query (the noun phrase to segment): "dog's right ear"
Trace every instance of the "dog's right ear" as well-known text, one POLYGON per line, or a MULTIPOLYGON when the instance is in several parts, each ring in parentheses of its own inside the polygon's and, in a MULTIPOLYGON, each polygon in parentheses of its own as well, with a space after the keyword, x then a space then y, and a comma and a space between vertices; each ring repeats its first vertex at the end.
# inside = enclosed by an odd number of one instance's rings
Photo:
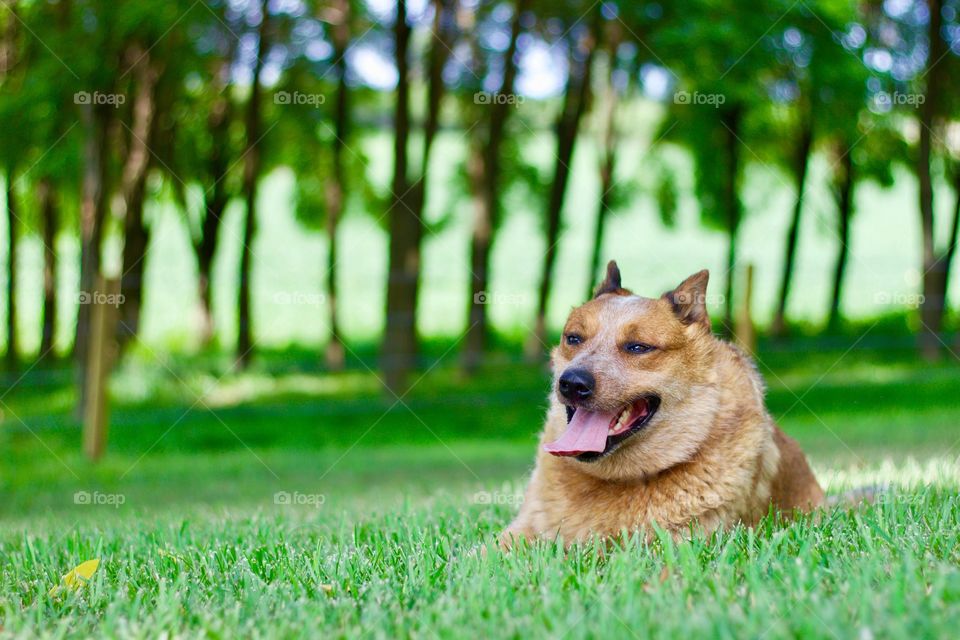
POLYGON ((685 324, 701 323, 710 328, 710 323, 706 308, 706 293, 709 276, 708 270, 702 270, 687 278, 676 288, 663 294, 662 298, 671 303, 674 312, 678 319, 685 324))
POLYGON ((595 298, 607 293, 617 293, 623 290, 621 283, 621 275, 615 260, 608 261, 606 276, 604 280, 595 288, 593 297, 595 298))

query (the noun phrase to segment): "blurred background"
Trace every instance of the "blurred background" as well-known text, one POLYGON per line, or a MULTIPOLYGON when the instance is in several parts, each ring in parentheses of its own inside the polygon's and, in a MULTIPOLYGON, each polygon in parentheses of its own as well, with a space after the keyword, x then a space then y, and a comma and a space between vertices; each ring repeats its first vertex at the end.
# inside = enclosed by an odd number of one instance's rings
POLYGON ((6 356, 0 378, 0 512, 12 516, 74 507, 74 489, 109 488, 129 506, 188 502, 274 504, 274 490, 333 496, 459 486, 469 490, 517 480, 529 465, 549 389, 546 355, 571 307, 585 301, 608 259, 618 260, 627 288, 655 297, 702 267, 711 269, 710 308, 716 331, 749 347, 770 383, 770 409, 810 452, 818 469, 937 463, 956 458, 960 278, 951 277, 960 217, 960 0, 673 2, 294 0, 3 0, 0 4, 0 157, 4 210, 0 227, 0 347, 6 356))

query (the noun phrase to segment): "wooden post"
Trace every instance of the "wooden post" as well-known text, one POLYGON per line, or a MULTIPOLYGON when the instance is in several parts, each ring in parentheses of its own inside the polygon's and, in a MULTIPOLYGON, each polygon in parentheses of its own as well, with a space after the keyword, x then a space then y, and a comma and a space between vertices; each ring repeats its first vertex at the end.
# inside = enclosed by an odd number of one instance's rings
POLYGON ((88 304, 92 304, 90 327, 89 346, 86 368, 87 400, 84 409, 83 423, 84 421, 83 444, 85 453, 92 460, 98 460, 102 455, 106 446, 109 416, 108 385, 109 374, 117 353, 116 328, 120 298, 120 279, 105 279, 102 275, 97 277, 95 290, 87 296, 88 304))
POLYGON ((735 340, 738 345, 750 354, 755 354, 757 343, 756 329, 751 314, 754 268, 753 264, 747 264, 745 272, 743 295, 737 308, 735 324, 735 340))

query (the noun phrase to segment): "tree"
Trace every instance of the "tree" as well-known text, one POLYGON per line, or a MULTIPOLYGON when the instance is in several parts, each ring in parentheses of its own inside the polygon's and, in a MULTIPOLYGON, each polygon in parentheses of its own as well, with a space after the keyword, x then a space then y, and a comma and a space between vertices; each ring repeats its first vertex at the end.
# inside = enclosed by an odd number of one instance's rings
POLYGON ((80 209, 80 304, 78 310, 74 348, 75 371, 78 390, 78 401, 75 412, 78 417, 82 415, 88 398, 87 365, 90 341, 91 304, 86 304, 96 293, 96 283, 101 274, 102 244, 108 222, 110 196, 113 192, 115 167, 112 150, 118 147, 120 108, 126 101, 126 94, 122 92, 124 76, 123 67, 123 54, 129 44, 127 28, 140 22, 130 15, 145 9, 134 5, 99 4, 79 6, 66 5, 72 13, 62 36, 64 41, 73 41, 73 47, 79 50, 97 52, 97 56, 78 56, 75 61, 78 91, 74 100, 80 111, 80 125, 83 136, 82 168, 82 191, 80 209), (97 23, 98 29, 86 30, 79 26, 88 22, 97 23))
POLYGON ((340 220, 344 212, 346 171, 344 158, 349 125, 350 90, 347 80, 347 67, 346 56, 350 40, 352 11, 349 0, 335 0, 331 13, 331 33, 333 44, 334 65, 337 75, 337 84, 334 113, 334 138, 332 142, 333 166, 325 185, 326 215, 326 229, 329 245, 325 272, 330 336, 325 352, 325 360, 328 367, 335 370, 344 367, 345 351, 337 315, 338 305, 337 275, 338 247, 337 234, 340 220))
POLYGON ((419 295, 420 247, 424 231, 423 214, 431 149, 439 126, 440 107, 445 91, 443 68, 452 47, 455 16, 453 0, 433 0, 434 21, 426 64, 427 94, 420 169, 413 179, 408 175, 408 140, 410 136, 410 109, 409 98, 410 80, 408 54, 410 35, 405 0, 398 0, 394 27, 395 56, 398 78, 394 119, 394 170, 388 219, 390 243, 388 265, 386 324, 381 352, 386 387, 394 393, 401 393, 407 388, 409 371, 414 367, 418 348, 416 312, 419 295))
POLYGON ((561 223, 561 216, 571 172, 571 164, 582 117, 590 97, 591 74, 600 26, 600 10, 597 4, 588 26, 575 25, 567 30, 568 73, 562 107, 555 124, 556 146, 554 171, 544 215, 546 226, 545 238, 546 248, 539 281, 534 335, 527 345, 528 356, 539 354, 546 339, 546 314, 561 223))
POLYGON ((0 154, 3 158, 2 165, 12 164, 20 169, 12 184, 19 232, 16 237, 38 236, 43 246, 42 307, 40 358, 52 356, 57 316, 57 261, 56 242, 62 226, 70 228, 74 222, 70 215, 77 207, 78 177, 81 171, 79 128, 73 107, 79 87, 72 71, 50 51, 72 40, 71 9, 67 2, 8 5, 17 15, 5 8, 0 13, 0 26, 6 19, 6 30, 0 29, 0 118, 4 134, 0 139, 0 154))
POLYGON ((198 270, 197 297, 199 303, 201 344, 209 347, 215 336, 213 313, 213 264, 220 241, 223 218, 229 201, 240 192, 240 182, 233 168, 238 164, 242 142, 239 130, 234 136, 234 125, 238 124, 238 109, 233 93, 235 88, 234 73, 240 39, 235 34, 242 29, 239 20, 226 3, 215 3, 208 12, 197 13, 203 20, 199 24, 207 38, 176 57, 184 68, 173 76, 178 77, 179 87, 172 87, 178 108, 168 110, 168 122, 160 124, 166 131, 159 141, 172 140, 158 168, 172 176, 171 184, 181 208, 186 213, 191 233, 192 247, 198 270), (200 86, 183 86, 182 78, 194 73, 205 80, 200 86), (187 190, 195 181, 199 188, 199 206, 193 205, 187 190))
MULTIPOLYGON (((15 162, 12 148, 4 148, 3 159, 4 168, 6 224, 7 228, 7 280, 6 297, 7 301, 6 340, 6 361, 9 366, 15 366, 18 358, 17 307, 17 267, 19 218, 17 212, 14 179, 15 162)), ((10 75, 17 63, 17 52, 19 44, 18 9, 17 3, 13 2, 6 7, 7 11, 0 16, 0 86, 6 91, 10 90, 11 79, 10 75)))
MULTIPOLYGON (((273 123, 269 151, 273 165, 289 167, 295 173, 294 202, 297 220, 310 229, 320 228, 326 235, 328 247, 322 266, 321 287, 326 293, 326 326, 329 332, 323 359, 328 369, 339 370, 345 365, 345 345, 339 318, 340 223, 349 210, 384 211, 387 207, 372 187, 368 178, 368 160, 363 147, 364 120, 353 115, 371 108, 371 92, 360 86, 358 74, 348 63, 352 32, 365 33, 369 27, 364 5, 354 0, 338 0, 334 3, 316 2, 316 10, 299 18, 301 31, 322 31, 332 47, 317 51, 309 46, 316 43, 315 38, 295 39, 285 46, 284 73, 277 85, 270 118, 273 123)), ((383 38, 383 32, 373 32, 372 37, 383 38)))
MULTIPOLYGON (((775 154, 793 180, 795 197, 784 245, 784 257, 778 296, 771 332, 780 338, 786 334, 786 315, 799 243, 808 172, 815 139, 821 124, 846 131, 855 130, 859 112, 864 106, 864 67, 853 44, 841 45, 840 36, 845 25, 855 24, 855 9, 844 3, 823 0, 816 4, 792 8, 784 21, 785 28, 772 39, 773 54, 781 67, 768 90, 772 94, 774 104, 788 103, 791 113, 785 134, 793 143, 784 146, 779 142, 784 136, 778 132, 771 132, 775 154), (852 98, 838 101, 838 96, 850 97, 852 93, 852 98), (850 101, 853 108, 843 109, 850 101)), ((843 157, 839 156, 835 160, 843 163, 843 157)), ((849 231, 841 227, 841 235, 849 231)))
POLYGON ((770 25, 777 25, 789 6, 778 2, 766 5, 761 9, 727 1, 694 0, 671 6, 680 18, 658 33, 656 48, 664 54, 665 62, 681 78, 662 131, 691 150, 695 167, 694 186, 701 211, 701 218, 706 225, 723 230, 727 238, 723 324, 724 333, 732 332, 734 287, 740 229, 744 214, 741 193, 745 154, 755 155, 753 147, 759 145, 754 127, 756 110, 768 107, 769 98, 761 81, 773 72, 773 63, 765 52, 773 32, 770 25))
POLYGON ((602 260, 602 249, 607 216, 613 209, 615 197, 615 188, 614 175, 618 137, 616 119, 620 90, 616 87, 617 59, 618 51, 623 37, 621 25, 618 21, 613 21, 607 27, 608 33, 606 39, 607 61, 607 76, 605 81, 602 113, 599 172, 600 178, 600 195, 596 216, 596 221, 587 281, 587 288, 584 299, 591 299, 595 279, 598 274, 602 260))
POLYGON ((7 167, 4 178, 7 221, 7 306, 6 339, 7 345, 6 356, 7 364, 12 367, 16 365, 19 356, 18 346, 17 317, 18 313, 17 296, 17 266, 19 227, 19 218, 17 213, 16 196, 14 186, 14 170, 12 166, 7 167))
MULTIPOLYGON (((464 367, 467 372, 473 372, 478 368, 485 354, 489 334, 487 304, 480 303, 480 298, 489 288, 491 250, 495 231, 499 226, 502 216, 501 197, 504 133, 515 102, 514 87, 517 71, 517 51, 524 13, 529 7, 529 0, 516 0, 509 28, 509 40, 500 62, 501 83, 494 93, 498 98, 485 105, 483 124, 472 129, 468 170, 469 182, 472 195, 473 219, 470 249, 471 284, 468 302, 468 327, 464 343, 464 367)), ((478 63, 485 59, 474 37, 474 56, 478 63)), ((488 69, 481 68, 480 73, 485 76, 488 69)))
POLYGON ((791 220, 787 231, 784 256, 784 261, 775 315, 771 330, 774 335, 781 336, 786 333, 786 311, 792 280, 798 245, 801 219, 803 208, 809 162, 814 140, 814 132, 811 99, 805 90, 798 107, 800 111, 792 152, 791 172, 794 179, 795 197, 791 220))
POLYGON ((263 69, 263 60, 269 48, 268 29, 270 18, 267 0, 262 0, 260 7, 260 19, 257 31, 257 45, 245 118, 245 129, 246 143, 244 155, 243 190, 245 209, 238 292, 238 334, 236 352, 237 365, 241 368, 246 368, 252 359, 254 346, 253 339, 251 301, 251 279, 252 245, 255 239, 257 219, 256 201, 261 162, 260 151, 261 135, 261 73, 263 69))
POLYGON ((44 177, 37 183, 37 195, 42 223, 42 238, 44 258, 43 267, 43 301, 40 354, 41 360, 53 354, 56 333, 57 303, 57 256, 56 249, 57 233, 59 229, 58 198, 52 178, 44 177))
POLYGON ((873 180, 882 186, 890 186, 894 183, 893 166, 898 162, 906 164, 908 156, 898 124, 886 114, 869 110, 868 104, 875 104, 880 95, 868 88, 879 83, 880 74, 868 68, 863 61, 864 52, 872 45, 867 39, 869 24, 848 15, 851 9, 842 3, 822 3, 820 7, 835 9, 836 13, 821 14, 832 25, 845 24, 845 30, 835 29, 834 33, 841 33, 835 47, 825 49, 816 68, 820 99, 824 105, 818 112, 818 126, 831 168, 830 189, 836 209, 836 224, 837 252, 833 268, 826 330, 836 332, 841 328, 843 287, 852 243, 851 224, 856 211, 856 186, 866 180, 873 180))
POLYGON ((143 44, 133 43, 127 51, 127 56, 132 62, 134 93, 126 157, 123 164, 119 186, 120 192, 118 217, 124 223, 124 241, 120 287, 122 298, 118 331, 121 348, 138 334, 143 293, 144 264, 149 240, 149 233, 144 221, 145 190, 148 172, 153 163, 153 147, 156 141, 157 104, 156 89, 162 73, 161 62, 151 54, 156 43, 143 44))
POLYGON ((953 94, 948 88, 956 81, 958 58, 947 41, 958 28, 956 7, 938 0, 918 0, 906 6, 887 5, 872 7, 869 15, 877 42, 893 60, 889 81, 892 90, 888 95, 886 108, 910 118, 915 117, 917 125, 916 145, 913 151, 913 167, 918 179, 918 209, 920 217, 922 242, 920 322, 919 344, 921 355, 929 361, 939 358, 950 266, 955 251, 957 224, 951 224, 949 237, 938 242, 935 230, 935 186, 940 165, 949 166, 949 150, 943 142, 946 121, 955 105, 953 94), (889 100, 890 95, 906 98, 893 101, 889 100))
POLYGON ((410 132, 408 51, 410 35, 405 0, 397 0, 394 34, 395 60, 398 75, 394 119, 394 163, 389 216, 389 257, 387 293, 386 328, 384 335, 382 368, 386 377, 386 385, 392 390, 400 390, 405 383, 407 373, 412 366, 417 350, 415 319, 420 254, 419 248, 422 225, 407 202, 408 187, 407 166, 407 145, 410 132))
POLYGON ((933 128, 936 124, 938 95, 942 88, 940 58, 946 54, 944 41, 941 36, 942 17, 940 0, 927 0, 928 26, 927 32, 928 52, 924 74, 926 81, 924 102, 919 111, 919 130, 916 171, 919 183, 919 206, 922 234, 922 284, 924 300, 921 304, 921 351, 925 359, 932 360, 939 358, 940 352, 939 338, 945 301, 944 294, 946 288, 944 255, 938 255, 935 248, 933 179, 931 173, 933 128))

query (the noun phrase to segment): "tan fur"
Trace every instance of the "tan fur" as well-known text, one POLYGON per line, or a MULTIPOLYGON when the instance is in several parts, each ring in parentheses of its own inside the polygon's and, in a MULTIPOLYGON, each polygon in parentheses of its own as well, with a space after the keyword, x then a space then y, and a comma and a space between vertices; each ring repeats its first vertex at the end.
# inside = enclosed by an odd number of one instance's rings
POLYGON ((655 393, 662 399, 659 409, 646 426, 606 456, 594 462, 583 462, 571 457, 555 457, 543 451, 542 445, 558 438, 567 427, 566 410, 557 392, 553 393, 533 472, 519 514, 500 539, 508 547, 517 537, 559 539, 567 544, 594 536, 611 537, 638 530, 649 534, 652 522, 680 537, 695 528, 707 532, 741 523, 752 525, 767 513, 771 504, 782 511, 809 510, 823 503, 823 493, 796 442, 781 432, 764 408, 764 384, 750 357, 736 347, 712 337, 704 303, 708 275, 704 270, 659 299, 638 297, 619 287, 619 273, 612 263, 607 281, 598 290, 599 295, 571 313, 563 333, 582 335, 583 343, 571 347, 564 339, 553 351, 554 390, 560 374, 571 366, 588 369, 596 379, 595 393, 588 403, 591 410, 615 411, 646 394, 655 393), (632 340, 657 347, 647 354, 627 353, 622 346, 632 340))

